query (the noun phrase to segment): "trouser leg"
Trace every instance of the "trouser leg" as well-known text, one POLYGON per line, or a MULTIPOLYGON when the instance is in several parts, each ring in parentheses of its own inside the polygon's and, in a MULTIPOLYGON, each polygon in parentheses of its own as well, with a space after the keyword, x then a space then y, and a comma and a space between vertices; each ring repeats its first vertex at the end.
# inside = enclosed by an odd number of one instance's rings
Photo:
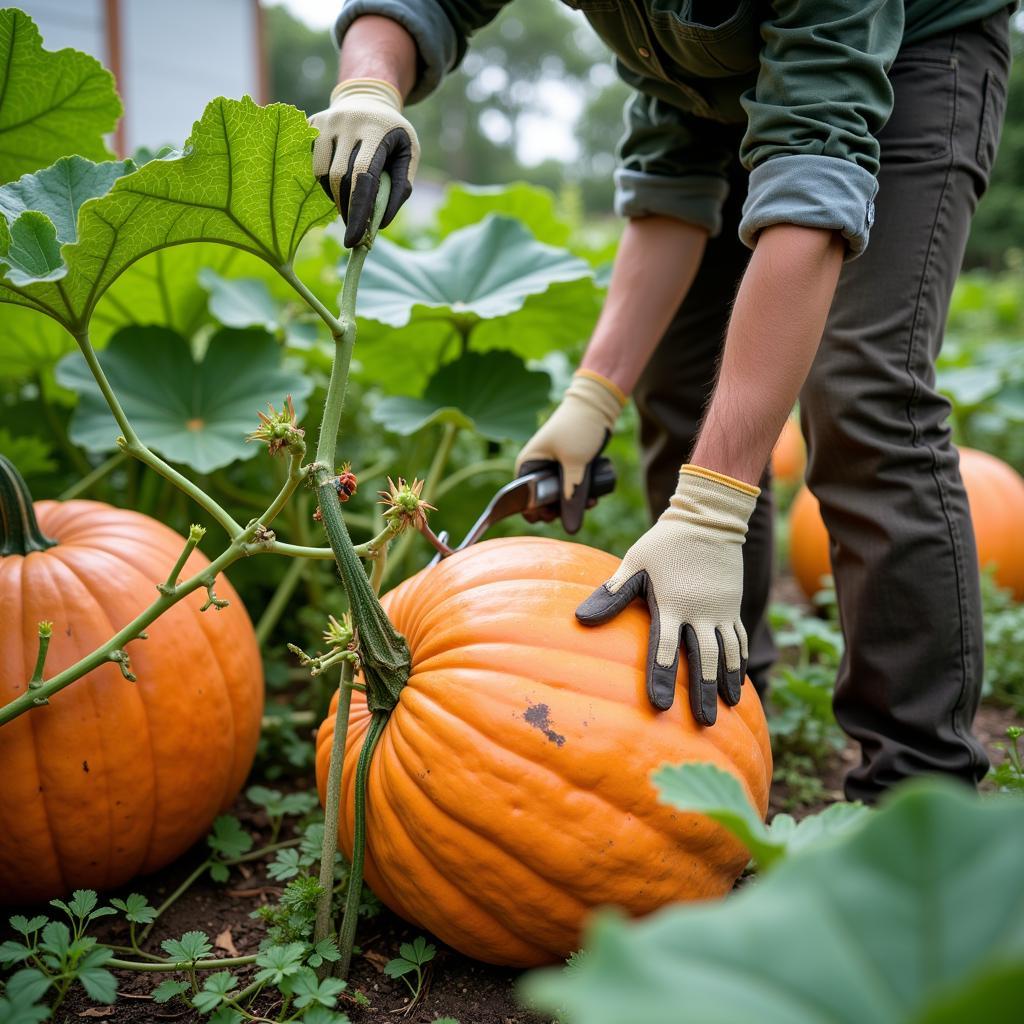
MULTIPOLYGON (((731 172, 730 193, 723 210, 723 228, 719 235, 709 241, 696 279, 633 393, 640 416, 640 436, 649 512, 654 519, 664 510, 677 485, 679 466, 689 459, 703 413, 714 385, 732 301, 751 253, 738 239, 738 226, 747 186, 746 175, 737 163, 731 172)), ((744 550, 744 590, 741 616, 749 637, 748 674, 760 693, 765 691, 768 670, 778 656, 765 617, 772 577, 773 543, 773 513, 770 480, 766 469, 761 495, 751 520, 744 550)))
POLYGON ((809 442, 808 481, 819 501, 832 541, 831 554, 846 648, 836 688, 835 711, 840 724, 862 747, 862 761, 846 780, 847 797, 871 801, 902 778, 941 772, 973 784, 987 772, 986 753, 971 732, 982 680, 983 639, 977 561, 969 509, 948 424, 949 403, 935 390, 935 363, 974 208, 986 184, 1002 116, 1008 62, 1006 13, 902 50, 891 72, 895 98, 894 114, 881 134, 881 168, 875 221, 867 253, 844 267, 822 345, 801 396, 803 426, 809 442))

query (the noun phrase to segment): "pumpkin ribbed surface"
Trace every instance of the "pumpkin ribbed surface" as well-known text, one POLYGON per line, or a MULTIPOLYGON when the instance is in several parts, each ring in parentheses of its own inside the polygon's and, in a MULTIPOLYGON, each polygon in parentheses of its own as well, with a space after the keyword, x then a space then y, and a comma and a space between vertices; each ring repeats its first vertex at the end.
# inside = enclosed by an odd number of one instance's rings
MULTIPOLYGON (((617 568, 617 558, 580 545, 537 537, 483 542, 420 573, 384 597, 384 607, 411 647, 413 671, 377 747, 368 778, 366 880, 387 906, 469 956, 496 963, 525 966, 555 961, 579 946, 581 926, 591 909, 610 903, 639 916, 671 902, 719 897, 730 889, 749 855, 724 829, 701 816, 684 814, 660 803, 648 774, 665 762, 709 761, 737 775, 759 812, 766 811, 771 772, 769 740, 760 702, 749 683, 737 708, 720 707, 716 726, 699 728, 689 710, 683 666, 673 709, 658 714, 647 701, 644 674, 650 618, 638 603, 604 627, 584 628, 574 619, 574 608, 617 568)), ((371 717, 358 691, 353 699, 343 781, 342 848, 351 853, 352 805, 356 760, 371 717)), ((335 720, 332 712, 317 736, 317 778, 323 800, 335 720)))
MULTIPOLYGON (((993 566, 995 582, 1013 592, 1017 600, 1024 600, 1024 544, 1021 540, 1021 525, 1024 521, 1024 479, 1010 466, 991 454, 968 448, 960 448, 960 470, 968 498, 980 567, 993 566)), ((831 573, 829 537, 821 516, 818 501, 805 485, 796 496, 790 510, 789 537, 790 561, 793 572, 805 594, 811 598, 821 587, 821 575, 831 573)))
MULTIPOLYGON (((217 813, 229 806, 246 778, 256 750, 263 707, 262 666, 253 628, 238 595, 222 576, 216 593, 232 603, 224 610, 199 613, 206 591, 191 594, 147 628, 149 638, 127 644, 136 683, 125 680, 116 664, 102 666, 55 695, 49 705, 30 710, 0 730, 0 903, 40 901, 80 887, 108 889, 169 863, 205 834, 217 813)), ((185 545, 182 537, 147 516, 89 501, 43 502, 34 505, 41 530, 59 543, 48 550, 0 558, 0 698, 5 703, 22 692, 35 664, 38 621, 54 621, 44 676, 51 677, 103 643, 151 603, 185 545)), ((184 580, 209 562, 194 552, 181 575, 184 580)))

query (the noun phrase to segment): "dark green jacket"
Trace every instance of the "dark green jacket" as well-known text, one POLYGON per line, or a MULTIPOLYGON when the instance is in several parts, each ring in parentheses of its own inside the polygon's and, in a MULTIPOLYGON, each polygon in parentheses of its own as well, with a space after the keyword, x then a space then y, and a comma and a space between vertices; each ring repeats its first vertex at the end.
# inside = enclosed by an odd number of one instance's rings
MULTIPOLYGON (((627 107, 627 132, 619 146, 620 166, 616 173, 616 211, 628 217, 662 213, 706 227, 712 234, 720 230, 720 211, 728 189, 724 170, 735 153, 736 125, 746 125, 739 151, 743 165, 751 172, 740 235, 751 247, 759 230, 773 223, 787 223, 840 230, 848 240, 851 257, 865 248, 872 219, 879 155, 876 135, 890 115, 893 96, 887 73, 903 41, 916 42, 984 17, 1008 5, 1008 0, 706 0, 562 0, 582 12, 614 54, 619 75, 636 90, 627 107), (704 25, 699 16, 713 10, 719 23, 704 25)), ((463 58, 470 35, 495 17, 509 0, 346 0, 335 27, 338 44, 352 21, 364 14, 383 15, 403 24, 416 41, 420 57, 419 74, 409 102, 425 98, 463 58)))

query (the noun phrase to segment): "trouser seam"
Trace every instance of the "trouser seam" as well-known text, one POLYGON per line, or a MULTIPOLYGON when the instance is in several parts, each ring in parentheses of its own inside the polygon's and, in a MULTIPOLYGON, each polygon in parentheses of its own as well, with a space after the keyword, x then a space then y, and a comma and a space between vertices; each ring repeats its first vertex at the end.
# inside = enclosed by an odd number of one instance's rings
MULTIPOLYGON (((957 612, 960 629, 960 669, 961 679, 959 695, 950 713, 950 725, 953 733, 962 740, 969 756, 971 770, 976 769, 979 762, 974 746, 961 726, 960 717, 967 696, 970 654, 966 612, 967 596, 964 589, 964 572, 962 539, 949 509, 948 498, 942 478, 938 471, 938 458, 934 447, 924 440, 915 413, 921 389, 913 368, 917 360, 924 295, 934 275, 934 258, 939 227, 948 211, 951 178, 956 160, 956 132, 959 113, 959 80, 955 37, 951 49, 951 65, 953 72, 953 112, 949 135, 949 155, 934 223, 929 238, 909 340, 906 369, 911 385, 911 395, 907 407, 907 419, 912 432, 913 447, 924 447, 931 456, 930 471, 946 524, 952 550, 952 561, 956 580, 957 612)), ((938 329, 944 331, 944 324, 939 324, 938 329)))

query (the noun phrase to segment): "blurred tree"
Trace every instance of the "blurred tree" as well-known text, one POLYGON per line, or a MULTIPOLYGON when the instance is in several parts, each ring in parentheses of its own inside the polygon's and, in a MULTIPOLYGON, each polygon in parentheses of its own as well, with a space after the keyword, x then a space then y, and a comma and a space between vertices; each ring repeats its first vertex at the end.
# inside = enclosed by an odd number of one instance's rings
MULTIPOLYGON (((475 36, 464 62, 431 97, 407 111, 417 129, 423 150, 422 168, 438 177, 459 179, 477 184, 500 184, 517 178, 558 190, 567 183, 579 187, 588 211, 610 212, 615 145, 622 132, 622 106, 628 92, 613 73, 608 52, 580 16, 552 0, 518 0, 475 36), (547 113, 555 105, 568 112, 579 111, 574 125, 568 117, 564 129, 554 130, 547 113)), ((284 7, 267 7, 266 20, 272 97, 312 112, 323 108, 335 80, 337 56, 328 32, 315 31, 293 17, 284 7)))

